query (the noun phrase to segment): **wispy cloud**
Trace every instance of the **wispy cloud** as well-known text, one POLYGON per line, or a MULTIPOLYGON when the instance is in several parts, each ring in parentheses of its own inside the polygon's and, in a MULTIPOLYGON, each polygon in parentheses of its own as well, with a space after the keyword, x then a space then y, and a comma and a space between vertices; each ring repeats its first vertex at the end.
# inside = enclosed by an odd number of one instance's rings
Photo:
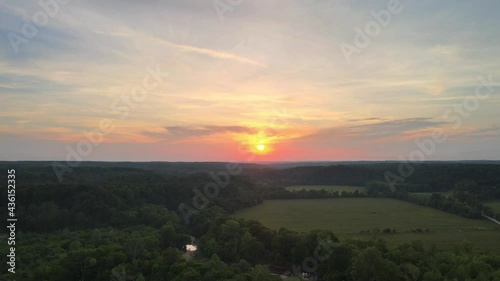
POLYGON ((215 58, 223 59, 228 60, 232 60, 241 63, 248 64, 261 67, 267 67, 266 65, 245 57, 235 54, 227 52, 212 49, 197 47, 189 45, 182 44, 178 44, 162 40, 163 43, 171 47, 181 51, 195 53, 209 56, 215 58))
MULTIPOLYGON (((353 139, 372 140, 392 138, 400 136, 405 139, 411 138, 412 133, 421 133, 424 129, 435 128, 446 123, 444 122, 434 121, 430 118, 406 118, 404 119, 396 119, 385 121, 366 124, 347 126, 333 127, 322 129, 313 134, 306 136, 306 138, 340 138, 353 139)), ((365 121, 381 120, 383 118, 367 118, 365 121)))
POLYGON ((171 136, 178 137, 186 137, 203 136, 224 133, 240 133, 253 134, 257 132, 257 130, 253 128, 242 126, 167 126, 165 128, 171 136))
POLYGON ((412 130, 433 127, 440 125, 445 124, 445 122, 438 121, 434 121, 430 118, 407 118, 403 119, 398 119, 368 124, 356 126, 353 128, 359 128, 364 133, 380 134, 395 133, 399 133, 412 130))

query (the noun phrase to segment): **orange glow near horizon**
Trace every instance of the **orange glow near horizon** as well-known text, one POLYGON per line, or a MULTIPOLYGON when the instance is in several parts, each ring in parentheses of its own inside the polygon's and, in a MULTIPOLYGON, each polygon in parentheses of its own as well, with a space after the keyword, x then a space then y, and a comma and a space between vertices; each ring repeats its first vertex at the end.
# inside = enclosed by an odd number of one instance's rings
POLYGON ((262 155, 266 155, 272 152, 271 147, 272 139, 265 134, 266 133, 260 132, 258 134, 247 136, 247 140, 245 141, 250 149, 251 152, 257 154, 262 155))

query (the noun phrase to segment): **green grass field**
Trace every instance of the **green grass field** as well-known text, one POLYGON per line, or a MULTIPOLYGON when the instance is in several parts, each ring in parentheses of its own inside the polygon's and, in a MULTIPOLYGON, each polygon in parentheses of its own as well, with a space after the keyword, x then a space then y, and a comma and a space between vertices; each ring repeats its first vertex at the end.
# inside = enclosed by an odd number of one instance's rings
POLYGON ((485 205, 488 206, 492 207, 495 211, 496 212, 500 212, 500 201, 492 201, 490 202, 486 202, 485 205))
POLYGON ((357 186, 351 186, 331 185, 299 185, 295 186, 289 186, 285 187, 286 190, 291 191, 310 190, 323 190, 323 189, 330 193, 337 191, 340 193, 343 191, 348 192, 355 192, 356 190, 361 193, 365 193, 366 189, 365 187, 357 186))
POLYGON ((476 250, 500 252, 500 244, 497 239, 500 235, 500 226, 486 220, 474 220, 465 218, 433 209, 393 199, 381 198, 342 198, 334 199, 266 200, 262 205, 238 211, 234 216, 259 221, 266 226, 273 229, 278 229, 282 227, 302 232, 306 232, 315 229, 329 229, 341 238, 359 238, 370 239, 374 234, 359 234, 364 230, 383 229, 388 228, 397 230, 397 234, 379 234, 378 236, 388 241, 390 245, 394 245, 415 240, 420 240, 428 244, 436 244, 439 248, 452 249, 454 245, 466 240, 472 242, 476 250), (429 233, 413 233, 408 231, 419 228, 431 230, 429 233))

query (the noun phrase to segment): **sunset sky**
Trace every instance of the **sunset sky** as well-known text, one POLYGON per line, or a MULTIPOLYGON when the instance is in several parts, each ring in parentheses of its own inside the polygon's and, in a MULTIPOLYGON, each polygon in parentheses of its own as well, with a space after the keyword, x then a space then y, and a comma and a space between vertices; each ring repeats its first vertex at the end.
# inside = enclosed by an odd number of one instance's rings
MULTIPOLYGON (((75 0, 49 8, 52 15, 47 15, 37 1, 0 0, 0 160, 64 160, 69 153, 88 148, 89 136, 94 140, 89 152, 79 153, 83 160, 134 161, 232 161, 395 160, 406 158, 418 148, 414 141, 432 140, 432 133, 439 131, 449 136, 425 160, 500 159, 500 4, 499 0, 479 1, 401 0, 394 13, 387 10, 393 0, 371 1, 246 0, 162 1, 75 0), (391 16, 387 22, 377 23, 374 14, 391 16), (96 138, 103 124, 111 126, 108 132, 96 138), (27 25, 36 26, 38 30, 26 37, 27 25), (356 44, 360 30, 369 41, 356 44), (370 36, 366 34, 366 26, 379 26, 370 36), (346 56, 345 46, 356 48, 357 52, 346 56), (493 81, 488 87, 482 86, 480 78, 493 81), (135 95, 140 88, 148 88, 142 96, 135 95), (482 94, 482 100, 474 96, 478 87, 482 94), (40 26, 33 25, 33 20, 43 21, 40 26)), ((53 4, 55 0, 41 0, 53 4)))

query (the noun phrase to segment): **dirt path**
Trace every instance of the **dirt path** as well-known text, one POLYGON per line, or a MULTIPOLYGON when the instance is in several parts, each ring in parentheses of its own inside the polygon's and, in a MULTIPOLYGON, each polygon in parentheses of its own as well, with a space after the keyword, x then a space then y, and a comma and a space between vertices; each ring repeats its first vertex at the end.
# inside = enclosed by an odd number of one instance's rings
POLYGON ((500 222, 499 221, 495 219, 490 217, 483 214, 482 216, 490 220, 495 223, 500 225, 500 222))

